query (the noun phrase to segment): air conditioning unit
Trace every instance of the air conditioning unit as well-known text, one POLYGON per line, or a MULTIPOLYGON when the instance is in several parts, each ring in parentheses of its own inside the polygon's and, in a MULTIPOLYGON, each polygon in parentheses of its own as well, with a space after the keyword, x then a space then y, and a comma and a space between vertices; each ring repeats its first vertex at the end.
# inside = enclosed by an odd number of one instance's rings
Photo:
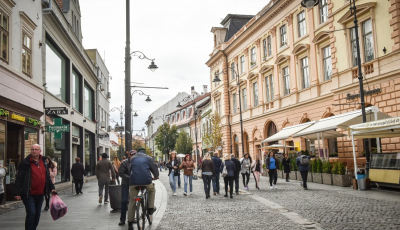
POLYGON ((106 121, 102 121, 100 122, 101 128, 105 128, 106 127, 105 122, 106 121))
POLYGON ((103 84, 100 84, 100 90, 103 91, 104 91, 104 87, 103 84))
POLYGON ((109 132, 113 129, 112 128, 111 126, 108 126, 107 132, 109 132))
POLYGON ((111 97, 111 92, 108 92, 107 95, 107 99, 110 99, 111 97))

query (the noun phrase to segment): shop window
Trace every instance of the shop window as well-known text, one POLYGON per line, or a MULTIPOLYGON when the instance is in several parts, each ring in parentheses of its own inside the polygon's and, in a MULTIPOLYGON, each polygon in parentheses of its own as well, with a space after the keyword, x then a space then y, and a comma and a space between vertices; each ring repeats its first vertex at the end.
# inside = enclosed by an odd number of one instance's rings
POLYGON ((45 86, 47 91, 51 93, 56 97, 63 101, 68 103, 67 88, 67 79, 66 60, 56 48, 52 45, 48 39, 46 39, 46 79, 46 84, 45 86))
POLYGON ((82 107, 81 103, 82 93, 81 84, 82 86, 81 76, 75 71, 73 71, 73 84, 72 88, 73 93, 72 104, 74 109, 80 112, 82 112, 82 107))
POLYGON ((90 119, 90 120, 94 121, 94 101, 93 91, 88 84, 85 84, 84 90, 85 92, 85 114, 84 114, 86 118, 90 119))
POLYGON ((96 158, 94 155, 94 141, 93 134, 88 132, 86 132, 85 137, 85 170, 88 175, 89 176, 94 174, 96 158))
POLYGON ((8 16, 6 15, 1 11, 0 12, 0 59, 1 59, 6 62, 8 62, 8 56, 9 50, 8 52, 9 38, 9 25, 8 16))
POLYGON ((5 165, 5 161, 4 163, 5 157, 5 131, 6 129, 5 124, 0 122, 0 165, 6 166, 5 165))
POLYGON ((22 72, 29 76, 31 76, 31 72, 32 56, 32 39, 27 34, 23 33, 23 39, 22 37, 23 42, 22 47, 22 72))

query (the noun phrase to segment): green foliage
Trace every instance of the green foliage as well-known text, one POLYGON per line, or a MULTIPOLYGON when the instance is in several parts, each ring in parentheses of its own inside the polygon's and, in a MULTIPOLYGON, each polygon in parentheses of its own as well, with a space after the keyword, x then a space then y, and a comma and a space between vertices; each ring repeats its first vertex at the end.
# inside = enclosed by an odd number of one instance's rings
POLYGON ((322 162, 320 158, 319 158, 316 163, 316 167, 317 171, 315 172, 319 173, 322 173, 322 162))
POLYGON ((313 173, 317 173, 317 159, 313 159, 315 160, 312 160, 311 165, 311 169, 313 173))
POLYGON ((163 154, 167 154, 171 151, 174 150, 177 138, 178 137, 177 128, 175 125, 171 126, 167 123, 166 122, 158 128, 158 133, 155 138, 155 145, 156 143, 158 150, 162 150, 163 154), (164 143, 165 145, 165 150, 164 147, 164 143))
POLYGON ((310 156, 308 155, 310 155, 308 150, 301 150, 300 153, 301 151, 302 155, 310 156))
POLYGON ((283 165, 281 161, 279 163, 279 170, 283 170, 283 165))
POLYGON ((332 174, 338 174, 339 173, 338 168, 338 162, 334 162, 333 165, 332 170, 332 174))
POLYGON ((290 163, 292 171, 298 171, 298 166, 296 162, 296 158, 295 157, 291 157, 293 158, 290 158, 290 163))
POLYGON ((266 169, 266 164, 263 164, 263 169, 266 169))
POLYGON ((329 161, 324 161, 322 165, 322 172, 325 173, 331 174, 332 170, 332 164, 329 163, 329 161))
MULTIPOLYGON (((205 118, 211 122, 211 127, 207 127, 207 131, 205 133, 203 138, 202 139, 203 146, 207 148, 217 149, 217 147, 221 145, 222 139, 223 134, 221 125, 221 118, 220 116, 217 112, 210 114, 205 118)), ((205 131, 204 129, 203 132, 205 131)))
POLYGON ((338 165, 338 171, 339 175, 345 175, 345 167, 343 163, 341 162, 339 162, 338 165))
POLYGON ((192 140, 189 136, 187 132, 185 130, 181 130, 178 137, 176 142, 175 149, 178 153, 185 154, 191 154, 191 153, 193 150, 193 144, 192 140))

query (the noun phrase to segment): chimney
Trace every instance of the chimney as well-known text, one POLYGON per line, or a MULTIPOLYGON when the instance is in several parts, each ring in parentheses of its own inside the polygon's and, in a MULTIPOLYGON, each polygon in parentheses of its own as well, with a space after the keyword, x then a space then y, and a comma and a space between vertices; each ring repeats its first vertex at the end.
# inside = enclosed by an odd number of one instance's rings
POLYGON ((194 86, 191 86, 191 95, 193 96, 195 92, 194 86))
POLYGON ((203 94, 206 94, 207 92, 207 85, 203 85, 203 94))

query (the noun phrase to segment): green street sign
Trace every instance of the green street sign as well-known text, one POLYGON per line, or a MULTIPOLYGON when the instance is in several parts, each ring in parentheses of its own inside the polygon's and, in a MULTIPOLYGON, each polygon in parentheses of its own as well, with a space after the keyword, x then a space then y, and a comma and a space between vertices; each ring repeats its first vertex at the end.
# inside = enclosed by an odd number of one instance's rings
POLYGON ((54 134, 54 139, 62 139, 62 133, 65 132, 69 132, 69 125, 62 125, 62 118, 55 118, 54 121, 55 121, 55 125, 51 126, 47 126, 47 132, 53 132, 54 134))

